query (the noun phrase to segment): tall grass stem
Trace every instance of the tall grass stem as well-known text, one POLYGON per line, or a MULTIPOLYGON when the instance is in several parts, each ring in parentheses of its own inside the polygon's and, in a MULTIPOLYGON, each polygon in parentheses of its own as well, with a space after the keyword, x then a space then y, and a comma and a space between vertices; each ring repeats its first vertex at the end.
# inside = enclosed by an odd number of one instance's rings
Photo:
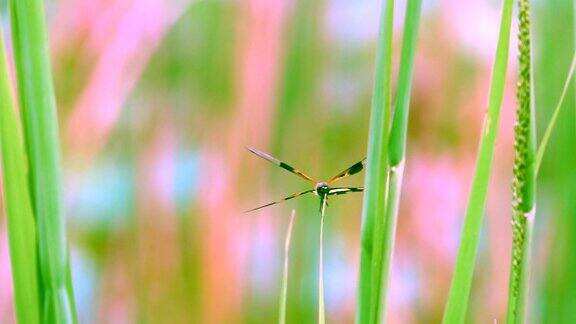
POLYGON ((421 14, 422 0, 408 0, 406 8, 403 39, 398 81, 396 101, 390 132, 389 157, 389 163, 391 168, 399 165, 405 158, 407 132, 413 74, 414 69, 418 35, 421 14))
POLYGON ((513 5, 513 0, 503 0, 499 35, 492 75, 487 112, 482 129, 475 173, 469 198, 455 267, 443 318, 443 324, 464 323, 470 294, 482 222, 484 217, 487 193, 490 176, 501 106, 504 92, 508 59, 513 5))
POLYGON ((2 31, 0 26, 0 145, 1 149, 5 207, 7 219, 14 297, 17 323, 40 323, 40 301, 38 293, 37 268, 36 227, 29 192, 25 152, 19 120, 17 116, 11 91, 8 65, 2 31))
POLYGON ((384 233, 385 204, 387 187, 388 137, 391 109, 391 78, 394 0, 384 0, 381 11, 379 37, 377 49, 368 141, 367 165, 361 231, 361 246, 356 323, 370 323, 372 317, 371 313, 381 313, 380 308, 382 294, 384 290, 381 284, 383 276, 386 276, 382 262, 383 256, 391 249, 382 245, 389 233, 384 233))
POLYGON ((389 151, 387 193, 385 212, 384 242, 380 243, 384 248, 381 266, 383 273, 381 286, 382 291, 372 305, 377 309, 372 315, 372 323, 380 323, 386 318, 387 292, 393 257, 394 253, 395 237, 405 160, 406 139, 414 65, 422 3, 422 0, 408 0, 406 9, 403 38, 396 104, 392 120, 389 142, 389 151))
POLYGON ((47 37, 44 6, 42 0, 19 0, 10 2, 12 29, 12 35, 19 99, 24 129, 30 177, 30 189, 33 209, 37 223, 40 284, 42 304, 42 321, 46 323, 74 323, 76 318, 73 293, 68 283, 70 275, 65 220, 63 212, 59 138, 56 107, 47 37))

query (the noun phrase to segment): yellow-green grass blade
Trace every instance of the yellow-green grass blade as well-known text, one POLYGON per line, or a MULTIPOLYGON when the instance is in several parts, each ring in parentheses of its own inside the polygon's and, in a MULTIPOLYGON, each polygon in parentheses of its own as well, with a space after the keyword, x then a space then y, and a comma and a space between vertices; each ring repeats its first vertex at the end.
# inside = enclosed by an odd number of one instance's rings
POLYGON ((508 59, 513 5, 513 0, 503 0, 499 36, 491 82, 487 114, 485 118, 481 135, 479 151, 477 156, 476 167, 469 198, 456 262, 447 302, 443 318, 443 323, 464 323, 470 294, 480 234, 485 211, 486 199, 493 157, 501 106, 504 92, 508 59))
POLYGON ((387 276, 386 271, 383 266, 383 258, 391 249, 382 245, 391 233, 384 233, 386 191, 387 187, 388 141, 391 107, 391 78, 393 22, 394 0, 384 0, 382 6, 378 44, 376 55, 374 82, 367 151, 367 162, 361 231, 361 247, 356 322, 364 324, 372 321, 382 313, 380 307, 385 289, 382 283, 382 278, 387 276))
POLYGON ((286 324, 287 297, 288 293, 288 283, 289 261, 289 257, 290 247, 292 232, 295 216, 295 211, 293 208, 291 215, 286 235, 284 247, 284 259, 282 279, 280 299, 279 312, 279 324, 286 324))
POLYGON ((35 222, 29 195, 25 153, 22 136, 19 127, 20 123, 17 117, 11 92, 5 49, 1 27, 0 29, 0 145, 1 149, 5 207, 6 211, 9 241, 16 316, 18 323, 39 323, 40 315, 37 275, 37 259, 35 222))
POLYGON ((19 98, 28 160, 30 180, 30 189, 33 211, 36 216, 38 244, 38 262, 40 278, 42 321, 48 323, 72 323, 76 321, 72 291, 67 283, 69 274, 68 261, 68 250, 61 192, 60 152, 56 108, 47 38, 43 0, 18 0, 10 2, 14 55, 19 98))

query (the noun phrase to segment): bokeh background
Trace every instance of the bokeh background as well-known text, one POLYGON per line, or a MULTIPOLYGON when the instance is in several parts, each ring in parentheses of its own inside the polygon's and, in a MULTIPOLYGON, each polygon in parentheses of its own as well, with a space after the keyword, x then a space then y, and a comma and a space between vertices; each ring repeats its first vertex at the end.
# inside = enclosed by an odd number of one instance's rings
MULTIPOLYGON (((308 188, 309 184, 248 153, 244 146, 253 146, 269 152, 316 177, 327 178, 365 157, 380 0, 59 0, 46 3, 59 113, 68 224, 75 290, 81 323, 271 323, 277 320, 284 238, 291 209, 296 209, 289 279, 288 320, 291 324, 316 322, 318 231, 317 199, 313 195, 245 215, 242 211, 308 188)), ((426 0, 424 4, 413 87, 406 170, 393 266, 388 317, 391 323, 432 323, 440 321, 450 282, 485 107, 499 24, 500 0, 426 0)), ((532 322, 571 323, 576 322, 576 146, 574 92, 570 92, 551 140, 539 178, 530 315, 532 322)), ((478 323, 504 322, 510 259, 511 180, 516 62, 513 48, 487 209, 468 320, 478 323)), ((351 194, 331 200, 327 213, 325 248, 326 305, 329 323, 352 323, 354 319, 362 194, 351 194)), ((532 2, 538 127, 541 135, 561 90, 573 53, 573 7, 569 0, 536 0, 532 2)), ((0 323, 14 322, 5 216, 0 213, 0 323)), ((395 47, 398 54, 405 1, 397 1, 395 47)), ((362 173, 345 181, 351 185, 363 185, 362 173)), ((4 0, 1 23, 9 29, 4 0)))

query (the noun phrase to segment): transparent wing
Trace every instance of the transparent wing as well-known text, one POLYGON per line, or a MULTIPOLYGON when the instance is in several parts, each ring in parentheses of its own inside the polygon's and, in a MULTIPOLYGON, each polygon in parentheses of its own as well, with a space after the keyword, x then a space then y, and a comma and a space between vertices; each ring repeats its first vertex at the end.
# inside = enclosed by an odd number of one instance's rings
POLYGON ((341 179, 355 174, 363 170, 366 164, 366 158, 356 163, 347 169, 338 174, 329 180, 328 183, 331 184, 341 179))
POLYGON ((365 188, 361 187, 344 187, 342 188, 332 188, 328 191, 328 195, 339 195, 346 194, 352 192, 363 192, 365 188))
POLYGON ((305 194, 310 193, 314 191, 314 189, 309 190, 304 191, 296 193, 295 193, 282 199, 278 201, 272 202, 258 207, 245 211, 245 213, 251 212, 257 210, 270 206, 298 197, 305 194))
POLYGON ((248 150, 258 156, 273 163, 286 170, 302 178, 312 182, 316 183, 317 181, 300 171, 291 166, 286 163, 281 161, 266 153, 253 148, 247 147, 248 150))

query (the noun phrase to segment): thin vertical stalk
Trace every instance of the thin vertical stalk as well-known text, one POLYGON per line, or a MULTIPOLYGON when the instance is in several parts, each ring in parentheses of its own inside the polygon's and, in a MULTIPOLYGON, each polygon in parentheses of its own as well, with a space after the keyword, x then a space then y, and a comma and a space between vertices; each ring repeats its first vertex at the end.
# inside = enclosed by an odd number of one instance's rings
POLYGON ((279 324, 286 324, 287 295, 288 289, 288 283, 289 261, 289 255, 291 238, 292 232, 295 216, 295 211, 293 208, 291 215, 286 235, 284 247, 284 259, 282 281, 280 298, 279 317, 279 324))
POLYGON ((13 0, 10 7, 18 88, 28 159, 32 204, 37 223, 39 267, 42 309, 42 321, 48 323, 72 323, 76 321, 74 306, 73 293, 67 282, 69 278, 68 251, 62 201, 61 188, 60 151, 58 137, 57 113, 54 94, 43 4, 42 0, 13 0))
POLYGON ((535 111, 534 107, 531 50, 530 11, 529 0, 519 0, 519 30, 518 34, 519 66, 520 73, 518 78, 517 95, 518 104, 516 113, 515 138, 515 156, 513 172, 513 213, 512 217, 513 237, 511 268, 509 283, 508 302, 508 323, 524 323, 527 309, 530 266, 530 248, 532 237, 535 209, 535 189, 536 183, 535 160, 536 151, 535 128, 535 111))
POLYGON ((18 323, 39 323, 40 317, 40 311, 37 276, 36 227, 29 194, 25 152, 19 121, 16 114, 13 98, 10 88, 10 84, 2 30, 0 25, 0 142, 2 162, 3 179, 9 241, 16 316, 18 323))
POLYGON ((506 77, 513 6, 513 0, 504 0, 501 15, 499 37, 493 69, 490 90, 487 114, 484 121, 476 164, 476 168, 465 216, 457 259, 442 323, 464 323, 472 282, 482 222, 484 217, 487 193, 490 176, 501 106, 503 97, 506 77))
POLYGON ((357 323, 368 323, 379 317, 382 312, 380 306, 385 288, 381 281, 388 276, 382 262, 385 255, 391 252, 390 246, 384 246, 385 239, 392 234, 384 232, 387 228, 384 224, 387 182, 388 142, 388 134, 390 121, 391 101, 391 77, 393 22, 394 0, 384 0, 382 6, 378 46, 376 56, 375 72, 368 144, 367 166, 363 204, 359 282, 357 304, 357 323))
POLYGON ((327 202, 327 197, 326 195, 321 198, 320 215, 320 223, 319 246, 319 278, 318 283, 319 287, 318 292, 318 324, 325 324, 325 315, 324 292, 323 267, 323 240, 324 224, 324 220, 325 210, 327 202))

